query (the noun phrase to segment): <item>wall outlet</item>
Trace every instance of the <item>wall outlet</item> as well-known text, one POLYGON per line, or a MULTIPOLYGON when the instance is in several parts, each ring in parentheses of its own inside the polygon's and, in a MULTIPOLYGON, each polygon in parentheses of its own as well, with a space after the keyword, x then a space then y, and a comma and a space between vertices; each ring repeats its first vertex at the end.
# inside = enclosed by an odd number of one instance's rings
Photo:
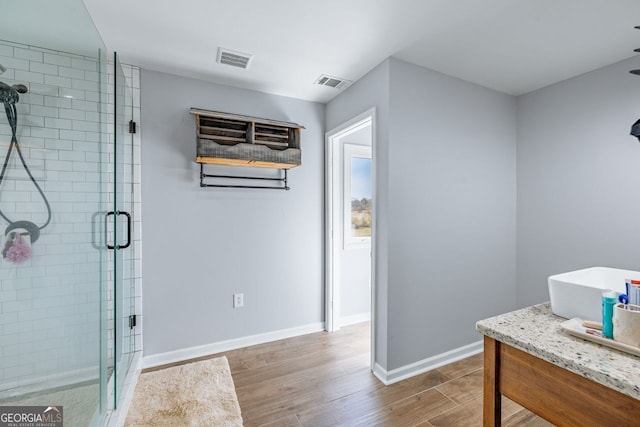
POLYGON ((244 295, 241 293, 237 294, 234 294, 233 297, 233 307, 235 308, 239 308, 244 306, 244 295))

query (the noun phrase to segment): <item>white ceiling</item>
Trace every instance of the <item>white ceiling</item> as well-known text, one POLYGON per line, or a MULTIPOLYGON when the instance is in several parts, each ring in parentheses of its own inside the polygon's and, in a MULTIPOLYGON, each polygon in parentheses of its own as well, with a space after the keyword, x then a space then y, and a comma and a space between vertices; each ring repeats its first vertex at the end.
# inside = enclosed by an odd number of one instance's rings
POLYGON ((108 0, 83 0, 108 48, 118 52, 124 62, 155 70, 319 102, 326 102, 338 94, 338 90, 312 84, 322 73, 356 81, 387 57, 391 56, 510 94, 519 95, 633 56, 633 49, 640 46, 640 31, 633 28, 640 23, 640 0, 326 0, 319 2, 304 0, 108 0), (218 46, 254 54, 249 69, 243 70, 215 63, 218 46))

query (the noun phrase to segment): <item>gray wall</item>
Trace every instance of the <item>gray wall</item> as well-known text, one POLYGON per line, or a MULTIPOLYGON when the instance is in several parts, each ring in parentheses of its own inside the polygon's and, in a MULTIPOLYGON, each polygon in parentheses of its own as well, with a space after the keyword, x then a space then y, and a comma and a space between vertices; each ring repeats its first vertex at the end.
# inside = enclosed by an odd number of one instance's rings
POLYGON ((516 103, 515 98, 391 58, 387 60, 327 105, 327 128, 335 127, 374 105, 377 109, 377 139, 373 150, 377 177, 375 206, 377 218, 376 253, 376 362, 388 371, 479 340, 475 327, 476 320, 515 308, 516 195, 515 190, 516 103))
POLYGON ((373 252, 375 267, 375 324, 373 324, 375 337, 374 360, 385 369, 387 365, 387 262, 388 254, 387 248, 388 172, 388 117, 389 95, 389 60, 385 60, 371 71, 326 105, 326 129, 331 130, 375 106, 376 110, 373 151, 374 172, 376 176, 374 184, 374 197, 375 235, 373 252))
POLYGON ((640 143, 629 135, 631 124, 640 117, 640 78, 629 74, 629 69, 640 68, 639 58, 633 58, 536 91, 518 98, 517 189, 518 193, 517 242, 517 306, 525 306, 548 300, 547 276, 554 274, 592 266, 605 266, 640 270, 640 247, 637 240, 640 235, 640 176, 638 165, 640 158, 640 143))
POLYGON ((516 143, 516 101, 513 97, 392 58, 390 66, 388 221, 388 346, 389 350, 388 369, 394 369, 481 340, 474 327, 477 320, 513 309, 515 305, 516 185, 515 153, 516 143))
POLYGON ((377 107, 374 152, 376 175, 376 362, 388 371, 479 340, 473 326, 476 320, 548 299, 546 277, 551 274, 596 265, 639 269, 640 249, 633 244, 640 233, 640 175, 637 171, 640 144, 628 135, 631 124, 640 116, 640 80, 626 72, 640 66, 636 58, 515 98, 391 58, 389 58, 325 106, 312 103, 206 83, 142 70, 142 109, 145 137, 142 145, 145 355, 323 321, 323 134, 372 107, 377 107), (187 112, 190 106, 299 122, 307 127, 303 134, 303 166, 291 171, 292 192, 201 190, 198 185, 193 118, 187 112), (231 309, 231 294, 245 292, 246 308, 231 309))
POLYGON ((323 105, 289 98, 233 88, 142 69, 141 84, 142 121, 145 127, 141 151, 142 165, 142 213, 144 252, 143 274, 144 280, 144 351, 146 356, 182 348, 311 324, 323 321, 324 262, 323 257, 324 156, 323 137, 325 117, 323 105), (191 107, 297 122, 307 127, 302 132, 302 166, 289 171, 291 191, 212 189, 200 189, 199 184, 199 166, 194 162, 196 145, 194 117, 188 112, 191 107), (232 293, 244 292, 245 308, 232 309, 232 293))

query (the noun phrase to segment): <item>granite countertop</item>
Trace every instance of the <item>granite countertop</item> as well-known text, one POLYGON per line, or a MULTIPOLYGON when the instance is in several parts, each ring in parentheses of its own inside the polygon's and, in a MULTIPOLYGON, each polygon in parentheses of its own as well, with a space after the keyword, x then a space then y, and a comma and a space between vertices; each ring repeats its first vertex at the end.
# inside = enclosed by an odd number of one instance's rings
POLYGON ((560 324, 567 320, 553 314, 549 303, 547 302, 476 322, 477 331, 496 340, 512 346, 558 366, 637 399, 640 399, 640 358, 569 334, 560 329, 560 324))

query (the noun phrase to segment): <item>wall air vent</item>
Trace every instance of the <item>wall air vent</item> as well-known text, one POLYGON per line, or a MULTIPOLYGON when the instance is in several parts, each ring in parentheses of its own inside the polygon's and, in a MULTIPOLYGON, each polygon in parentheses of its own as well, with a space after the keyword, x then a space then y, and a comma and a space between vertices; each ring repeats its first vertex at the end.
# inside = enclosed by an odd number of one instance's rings
POLYGON ((340 78, 330 76, 326 75, 322 75, 314 82, 317 84, 334 88, 339 89, 343 89, 350 85, 352 82, 348 80, 340 78))
POLYGON ((217 59, 218 63, 232 66, 244 69, 248 68, 249 63, 252 57, 252 55, 244 53, 223 48, 218 48, 217 59))

